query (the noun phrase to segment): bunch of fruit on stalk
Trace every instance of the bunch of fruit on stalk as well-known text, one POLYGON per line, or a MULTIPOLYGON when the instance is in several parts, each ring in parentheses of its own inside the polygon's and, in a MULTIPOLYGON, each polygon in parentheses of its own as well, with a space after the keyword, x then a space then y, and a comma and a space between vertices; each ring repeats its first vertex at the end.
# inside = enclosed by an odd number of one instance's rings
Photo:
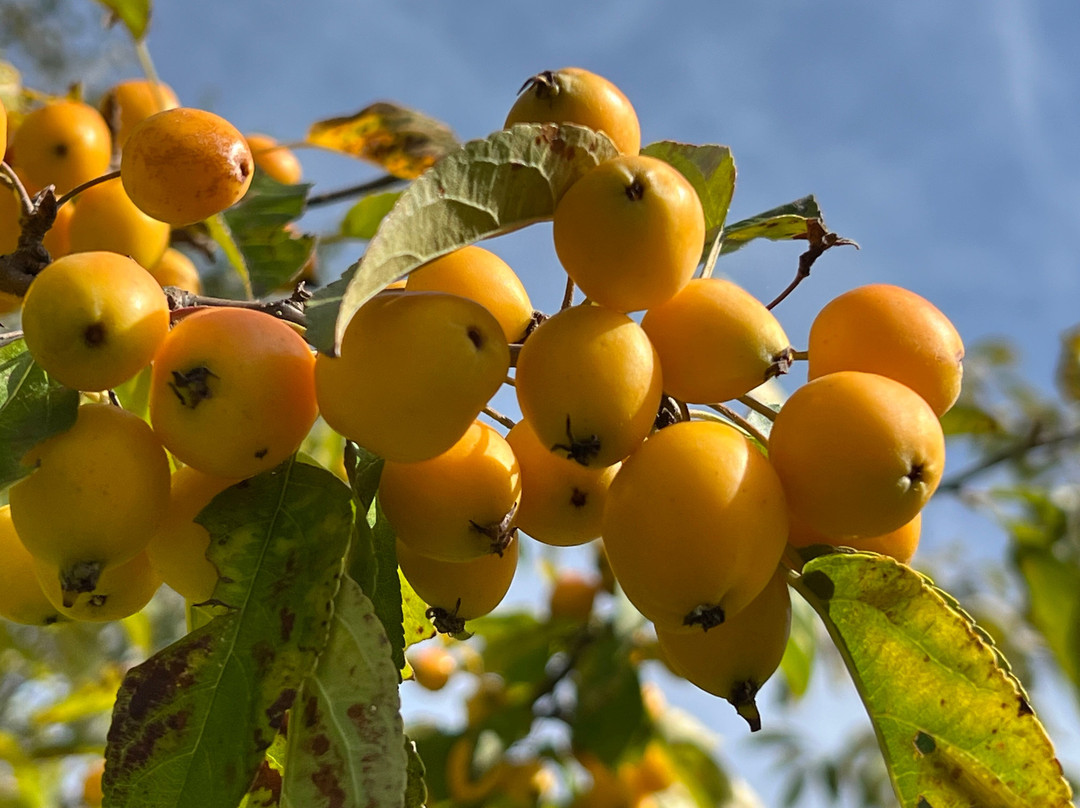
POLYGON ((10 506, 0 510, 0 615, 23 623, 116 619, 143 608, 162 581, 195 603, 212 599, 218 572, 205 556, 210 537, 194 518, 220 491, 277 465, 296 452, 319 415, 334 431, 384 459, 378 499, 396 534, 398 563, 440 630, 452 633, 498 606, 516 571, 520 533, 555 547, 601 540, 612 570, 626 597, 652 622, 669 667, 704 689, 730 700, 756 728, 755 692, 780 663, 790 624, 787 570, 800 562, 790 547, 841 545, 909 560, 918 542, 921 511, 942 477, 945 446, 939 419, 959 395, 963 346, 954 328, 937 307, 910 291, 881 283, 852 289, 826 305, 813 323, 806 352, 795 351, 771 309, 729 280, 697 272, 707 245, 703 207, 692 184, 668 162, 640 154, 639 122, 627 98, 606 79, 577 68, 539 74, 526 84, 504 123, 576 123, 607 134, 620 153, 579 178, 556 204, 554 251, 584 302, 538 317, 517 274, 494 253, 472 244, 440 256, 364 304, 348 324, 337 354, 314 353, 295 326, 256 307, 213 305, 171 310, 162 285, 197 291, 198 276, 168 244, 170 231, 212 217, 244 196, 256 165, 287 182, 300 179, 291 151, 248 137, 212 113, 180 107, 166 86, 136 81, 113 88, 99 110, 74 100, 51 101, 20 118, 6 159, 13 189, 0 191, 0 254, 22 267, 44 248, 52 259, 26 273, 24 297, 13 271, 5 273, 7 310, 19 308, 26 348, 52 378, 85 394, 74 426, 34 447, 23 460, 33 470, 10 489, 10 506), (753 397, 753 391, 807 358, 809 379, 777 409, 753 397), (148 420, 117 407, 107 393, 150 367, 148 420), (504 383, 514 386, 522 417, 506 433, 480 418, 504 383), (751 406, 753 419, 741 418, 725 401, 751 406), (119 160, 116 178, 99 180, 119 160))

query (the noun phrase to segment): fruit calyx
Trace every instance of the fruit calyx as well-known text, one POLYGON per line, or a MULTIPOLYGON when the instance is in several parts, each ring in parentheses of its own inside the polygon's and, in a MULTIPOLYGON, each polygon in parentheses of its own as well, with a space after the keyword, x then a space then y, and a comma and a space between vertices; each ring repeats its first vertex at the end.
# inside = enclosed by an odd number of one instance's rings
POLYGON ((723 608, 718 604, 701 604, 690 611, 683 619, 683 626, 700 626, 704 632, 725 622, 725 614, 723 608))

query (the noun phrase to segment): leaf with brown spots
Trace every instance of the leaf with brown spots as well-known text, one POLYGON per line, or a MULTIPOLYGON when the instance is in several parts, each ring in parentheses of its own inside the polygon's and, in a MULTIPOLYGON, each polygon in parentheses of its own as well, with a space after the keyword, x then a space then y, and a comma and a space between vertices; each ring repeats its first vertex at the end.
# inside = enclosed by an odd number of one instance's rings
MULTIPOLYGON (((727 226, 723 229, 722 253, 733 252, 752 240, 759 238, 774 240, 807 239, 809 220, 814 219, 823 222, 823 215, 814 196, 810 195, 727 226)), ((711 243, 716 234, 713 230, 706 233, 706 244, 711 243)))
POLYGON ((391 659, 390 644, 370 601, 355 582, 346 576, 335 600, 329 640, 314 672, 304 681, 290 725, 281 803, 284 808, 349 808, 356 806, 402 807, 408 778, 403 722, 400 713, 398 669, 391 659))
POLYGON ((553 217, 555 205, 567 188, 586 171, 617 153, 607 136, 577 125, 519 124, 479 140, 470 141, 444 157, 410 185, 382 221, 363 258, 347 270, 341 279, 318 291, 307 303, 309 326, 306 338, 321 351, 333 353, 349 320, 360 306, 390 283, 431 260, 465 245, 553 217))
POLYGON ((213 599, 223 613, 128 672, 118 694, 106 750, 107 764, 103 785, 108 806, 235 808, 248 790, 298 691, 328 639, 332 604, 351 528, 352 504, 349 489, 327 470, 289 460, 280 467, 224 491, 197 517, 212 536, 208 556, 222 574, 213 599))
POLYGON ((822 618, 843 658, 873 722, 900 804, 906 808, 927 804, 939 808, 1031 808, 1065 808, 1070 805, 1071 791, 1048 736, 1031 709, 1020 683, 1010 674, 997 651, 956 601, 911 569, 886 557, 859 553, 837 553, 816 558, 806 563, 803 572, 831 582, 829 597, 821 597, 822 587, 795 586, 822 618))

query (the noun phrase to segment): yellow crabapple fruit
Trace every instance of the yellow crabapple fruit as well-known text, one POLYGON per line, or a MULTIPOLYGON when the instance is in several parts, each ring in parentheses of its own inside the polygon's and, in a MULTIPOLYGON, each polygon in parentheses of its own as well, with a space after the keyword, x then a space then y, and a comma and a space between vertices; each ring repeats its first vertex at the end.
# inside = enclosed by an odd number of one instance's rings
POLYGON ((778 413, 769 438, 770 459, 783 484, 789 508, 796 517, 824 536, 836 539, 880 535, 893 531, 913 519, 937 488, 945 464, 945 444, 941 426, 932 408, 920 395, 898 381, 875 374, 856 371, 839 371, 814 379, 794 392, 778 413))
POLYGON ((93 591, 79 594, 72 598, 62 591, 58 568, 42 559, 34 558, 34 572, 45 594, 62 615, 71 619, 86 622, 104 622, 122 619, 131 616, 145 607, 161 585, 161 581, 152 568, 146 553, 142 552, 131 559, 103 571, 93 591))
POLYGON ((565 309, 541 323, 523 344, 518 359, 515 380, 518 405, 540 441, 552 451, 588 467, 608 467, 629 455, 652 429, 663 392, 660 361, 644 330, 626 315, 604 307, 585 304, 565 309))
POLYGON ((500 554, 513 536, 515 514, 521 491, 519 466, 510 444, 492 427, 477 420, 451 448, 431 459, 410 463, 385 461, 380 479, 379 501, 399 540, 416 552, 445 561, 464 561, 492 553, 500 554))
POLYGON ((411 652, 408 660, 412 669, 414 681, 426 690, 439 691, 448 683, 450 678, 457 669, 458 665, 456 658, 441 644, 432 644, 428 643, 411 652))
POLYGON ((113 133, 113 140, 117 147, 122 149, 135 126, 150 115, 169 109, 179 107, 179 100, 171 87, 161 82, 156 84, 146 79, 132 79, 117 83, 107 91, 99 103, 101 113, 113 133))
POLYGON ((46 596, 34 573, 34 559, 17 535, 10 512, 10 505, 0 506, 0 558, 4 559, 0 567, 0 617, 18 623, 28 625, 51 625, 61 619, 60 613, 46 596))
POLYGON ((623 464, 610 487, 603 519, 604 546, 614 575, 628 598, 646 618, 670 631, 702 631, 728 620, 756 597, 777 568, 789 530, 781 482, 766 458, 739 430, 726 424, 708 421, 682 421, 654 433, 623 464))
POLYGON ((275 139, 268 135, 256 133, 250 133, 245 136, 252 154, 256 168, 277 182, 285 184, 295 184, 301 182, 303 173, 301 164, 295 153, 290 149, 279 144, 275 139))
POLYGON ((147 268, 150 273, 161 287, 172 286, 200 295, 202 289, 201 277, 195 264, 188 256, 178 249, 173 247, 168 247, 160 258, 154 265, 147 268))
POLYGON ((169 497, 169 464, 161 442, 148 425, 137 416, 110 404, 80 405, 74 426, 35 445, 22 460, 34 470, 11 487, 9 495, 14 526, 27 549, 37 558, 58 570, 58 588, 66 599, 96 591, 99 578, 106 571, 142 553, 161 520, 169 497))
POLYGON ((519 529, 538 541, 555 546, 574 546, 597 538, 601 535, 603 510, 607 491, 619 467, 618 463, 604 467, 588 467, 552 451, 540 442, 527 420, 521 419, 508 433, 506 438, 518 460, 521 474, 521 501, 514 518, 519 529))
POLYGON ((552 619, 564 619, 585 622, 591 614, 595 598, 601 584, 598 576, 585 574, 571 570, 559 570, 552 583, 548 598, 549 614, 552 619))
POLYGON ((410 291, 442 292, 459 295, 478 302, 490 311, 499 323, 508 342, 521 342, 532 321, 533 309, 524 285, 508 264, 492 252, 472 244, 458 249, 425 264, 408 275, 405 288, 410 291))
POLYGON ((34 359, 47 373, 66 386, 83 391, 98 391, 115 387, 132 377, 149 363, 168 334, 170 317, 167 300, 160 287, 150 274, 131 258, 107 251, 93 251, 69 254, 53 261, 34 278, 23 301, 22 323, 27 347, 34 359))
POLYGON ((641 143, 640 124, 635 110, 621 90, 606 78, 582 68, 570 67, 554 71, 544 71, 530 78, 522 88, 505 121, 504 128, 520 123, 571 123, 587 127, 607 134, 621 154, 638 154, 641 143))
POLYGON ((640 323, 658 352, 663 372, 665 392, 684 402, 720 402, 742 396, 769 379, 787 372, 794 354, 783 328, 766 306, 739 286, 725 279, 712 277, 693 279, 671 298, 646 312, 640 323))
POLYGON ((955 402, 961 389, 964 348, 961 338, 950 320, 932 303, 914 292, 895 285, 880 283, 857 287, 838 296, 823 307, 812 323, 809 338, 808 379, 813 379, 841 370, 863 371, 895 379, 921 395, 940 418, 955 402))
POLYGON ((856 550, 873 552, 889 556, 904 564, 909 564, 918 547, 921 534, 922 516, 921 510, 909 521, 894 530, 876 536, 837 538, 831 538, 818 533, 794 516, 790 517, 790 530, 788 541, 794 547, 801 548, 819 544, 850 547, 856 550))
POLYGON ((147 269, 158 262, 168 246, 171 230, 169 225, 151 217, 134 205, 117 179, 95 185, 79 194, 69 224, 70 252, 109 251, 129 256, 147 269))
POLYGON ((193 224, 225 210, 241 199, 250 185, 254 170, 251 152, 242 134, 227 120, 205 110, 180 107, 152 114, 133 129, 123 149, 120 168, 123 185, 132 201, 148 215, 177 227, 193 224))
POLYGON ((50 102, 28 113, 14 133, 12 148, 15 164, 32 193, 52 183, 58 195, 66 193, 76 187, 108 172, 112 149, 111 135, 104 119, 94 107, 79 101, 65 99, 50 102))
POLYGON ((505 379, 510 363, 509 347, 496 318, 480 304, 457 295, 432 292, 391 291, 376 296, 358 310, 345 330, 338 356, 319 353, 314 376, 322 416, 333 429, 389 461, 408 462, 427 460, 447 450, 462 436, 505 379))
POLYGON ((575 182, 558 202, 553 217, 554 244, 561 265, 589 300, 622 312, 645 310, 665 302, 689 282, 700 260, 704 244, 705 224, 701 202, 693 186, 677 169, 662 160, 644 155, 626 155, 602 162, 575 182))

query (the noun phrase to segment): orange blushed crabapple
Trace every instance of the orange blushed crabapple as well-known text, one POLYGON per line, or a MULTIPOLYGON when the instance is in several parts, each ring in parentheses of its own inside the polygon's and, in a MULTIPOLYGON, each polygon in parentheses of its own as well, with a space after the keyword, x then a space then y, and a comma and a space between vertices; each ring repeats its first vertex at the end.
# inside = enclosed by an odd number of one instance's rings
POLYGON ((598 575, 588 575, 572 570, 567 569, 558 571, 552 583, 548 598, 549 614, 552 619, 564 619, 585 622, 591 614, 595 598, 602 585, 598 575))
POLYGON ((456 294, 478 302, 490 311, 499 323, 509 344, 521 341, 532 321, 533 310, 527 291, 519 278, 509 265, 494 253, 475 245, 468 245, 431 261, 409 274, 405 288, 410 291, 429 291, 456 294))
POLYGON ((162 517, 169 497, 169 463, 160 441, 148 425, 137 416, 109 404, 85 404, 79 407, 74 426, 32 447, 22 461, 34 470, 11 487, 9 496, 15 529, 29 552, 57 571, 58 588, 67 602, 73 603, 76 596, 95 592, 101 575, 142 552, 162 517))
POLYGON ((791 609, 789 592, 784 569, 776 570, 760 593, 742 610, 720 625, 706 632, 682 633, 670 631, 660 625, 656 626, 657 637, 664 660, 673 671, 707 692, 726 699, 748 723, 752 731, 760 730, 761 722, 755 699, 757 692, 778 667, 785 651, 790 631, 791 609))
POLYGON ((523 86, 504 123, 504 129, 516 123, 573 123, 604 132, 622 154, 637 154, 640 150, 641 137, 639 120, 631 103, 618 87, 605 78, 582 68, 571 67, 553 71, 545 71, 530 78, 523 86))
POLYGON ((789 509, 797 518, 822 535, 838 540, 859 536, 876 536, 893 531, 913 519, 937 488, 945 464, 945 441, 937 415, 920 395, 899 382, 880 375, 855 371, 840 371, 816 378, 794 392, 778 413, 769 437, 770 460, 783 484, 789 509))
POLYGON ((24 299, 22 322, 27 348, 38 364, 58 381, 72 388, 85 391, 99 391, 114 387, 129 379, 149 363, 168 333, 169 313, 167 300, 160 287, 148 272, 131 258, 111 252, 95 251, 70 254, 53 261, 34 278, 24 299))
POLYGON ((597 538, 601 535, 603 510, 607 492, 620 464, 595 468, 585 466, 550 450, 540 442, 527 420, 522 419, 508 431, 506 438, 519 462, 521 474, 521 501, 516 513, 515 521, 519 529, 538 541, 555 546, 575 546, 597 538))
POLYGON ((665 392, 682 401, 704 403, 726 401, 743 395, 771 378, 787 372, 793 357, 793 351, 783 328, 766 306, 739 286, 723 278, 695 278, 669 300, 648 310, 640 323, 658 352, 663 370, 665 392))
POLYGON ((961 390, 964 345, 953 324, 937 307, 916 293, 894 285, 879 283, 857 287, 838 296, 824 306, 812 322, 808 347, 808 379, 814 379, 836 371, 853 370, 879 374, 897 380, 919 393, 940 418, 955 402, 961 390))
POLYGON ((904 564, 909 564, 918 547, 921 534, 922 511, 898 528, 887 533, 875 536, 838 538, 830 538, 818 533, 794 516, 790 516, 790 530, 788 542, 797 549, 819 544, 850 547, 859 551, 874 552, 889 556, 904 564))
POLYGON ((624 314, 599 306, 585 304, 565 309, 540 324, 523 345, 518 358, 515 380, 517 397, 522 413, 541 442, 553 451, 588 467, 608 467, 629 455, 652 429, 662 394, 661 366, 655 350, 639 325, 624 314))
POLYGON ((50 102, 30 112, 15 131, 12 143, 13 161, 30 192, 35 192, 52 183, 58 196, 82 184, 107 172, 110 164, 112 145, 111 135, 104 119, 94 107, 79 101, 65 99, 50 102))
POLYGON ((188 256, 178 249, 173 247, 168 247, 158 261, 147 269, 161 287, 172 286, 200 295, 202 289, 201 277, 195 264, 188 256))
POLYGON ((178 107, 153 114, 142 121, 133 129, 122 152, 120 169, 123 185, 132 201, 148 215, 177 227, 194 224, 222 211, 240 200, 250 185, 254 171, 253 156, 242 134, 227 120, 205 110, 178 107))
POLYGON ((553 216, 553 237, 558 258, 569 276, 590 300, 623 313, 658 306, 684 287, 690 280, 701 258, 706 226, 701 202, 693 186, 677 169, 662 160, 644 155, 620 156, 599 164, 575 182, 558 202, 553 216))
POLYGON ((460 562, 502 552, 514 535, 514 517, 521 494, 519 465, 510 445, 494 428, 476 420, 450 449, 434 458, 413 463, 385 462, 380 480, 379 497, 383 509, 399 540, 415 552, 446 561, 460 562))
POLYGON ((509 347, 496 318, 480 304, 457 295, 433 292, 394 291, 378 294, 358 310, 347 327, 337 357, 320 352, 315 367, 316 388, 322 415, 331 428, 391 462, 415 462, 430 459, 449 449, 463 435, 504 380, 510 364, 509 347))
POLYGON ((231 307, 215 307, 198 310, 176 324, 162 343, 152 365, 149 407, 151 424, 167 449, 183 462, 215 477, 246 478, 277 466, 295 452, 318 416, 314 382, 314 358, 307 344, 288 323, 261 311, 231 307))
POLYGON ((268 135, 256 133, 250 133, 245 136, 252 154, 256 167, 277 182, 285 184, 295 184, 301 182, 303 173, 301 163, 292 150, 279 144, 274 138, 268 135))
POLYGON ((463 630, 464 622, 487 615, 499 605, 509 588, 517 567, 519 552, 518 541, 513 538, 500 554, 491 553, 465 561, 445 561, 429 557, 413 550, 398 538, 396 543, 398 563, 402 574, 417 594, 429 607, 429 615, 439 631, 454 634, 463 630))
POLYGON ((708 421, 682 421, 653 433, 623 464, 609 490, 603 521, 604 546, 614 575, 628 598, 644 616, 668 630, 701 632, 726 621, 756 597, 777 568, 789 529, 781 482, 765 457, 740 431, 726 424, 708 421))

